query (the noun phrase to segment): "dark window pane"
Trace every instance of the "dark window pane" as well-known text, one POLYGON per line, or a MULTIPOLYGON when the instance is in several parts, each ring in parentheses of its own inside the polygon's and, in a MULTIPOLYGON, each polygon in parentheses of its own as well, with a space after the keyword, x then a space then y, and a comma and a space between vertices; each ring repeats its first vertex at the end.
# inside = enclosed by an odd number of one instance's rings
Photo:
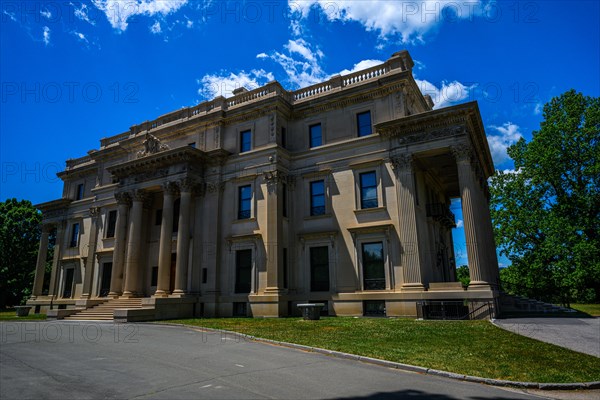
POLYGON ((251 289, 251 281, 252 259, 252 250, 248 249, 246 250, 240 250, 236 251, 236 269, 235 292, 238 293, 249 293, 251 289))
POLYGON ((77 188, 76 199, 76 200, 80 200, 83 199, 84 195, 84 184, 79 184, 77 188))
POLYGON ((288 210, 287 209, 287 185, 284 183, 282 186, 282 215, 283 217, 287 217, 288 210))
POLYGON ((151 272, 151 286, 157 286, 158 276, 158 266, 153 266, 151 272))
POLYGON ((72 225, 70 247, 76 247, 78 246, 79 234, 79 230, 80 228, 79 223, 76 223, 72 225))
POLYGON ((247 130, 240 133, 240 152, 246 152, 251 150, 251 130, 247 130))
POLYGON ((370 111, 357 114, 357 122, 358 136, 360 137, 370 135, 372 134, 371 115, 370 111))
POLYGON ((115 233, 117 215, 117 211, 115 210, 110 210, 108 216, 107 227, 106 238, 110 238, 114 237, 115 233))
POLYGON ((239 201, 238 214, 238 219, 247 219, 251 217, 251 202, 252 196, 251 185, 239 187, 238 192, 239 201))
POLYGON ((363 271, 364 287, 365 290, 385 290, 385 284, 384 259, 383 250, 383 246, 382 242, 378 242, 374 243, 363 243, 362 248, 363 271))
POLYGON ((324 180, 319 181, 315 181, 310 183, 310 215, 314 216, 317 215, 325 215, 325 203, 324 184, 324 180))
POLYGON ((158 209, 157 211, 156 209, 155 221, 155 225, 161 225, 162 223, 162 209, 158 209))
POLYGON ((311 291, 329 291, 329 268, 328 249, 327 245, 322 247, 314 247, 310 248, 311 285, 311 291))
POLYGON ((311 125, 309 128, 309 136, 310 148, 320 146, 322 145, 322 135, 321 124, 314 124, 316 125, 311 125))
POLYGON ((360 174, 361 200, 361 209, 374 208, 378 207, 377 191, 376 172, 369 172, 360 174))
POLYGON ((367 316, 386 316, 385 301, 381 300, 373 300, 371 301, 364 301, 363 307, 364 309, 363 315, 367 316))
POLYGON ((172 232, 177 232, 178 230, 179 223, 180 205, 180 199, 176 199, 174 203, 173 214, 173 228, 172 232))
POLYGON ((286 129, 287 128, 283 127, 281 129, 281 145, 283 148, 287 148, 287 136, 286 129))

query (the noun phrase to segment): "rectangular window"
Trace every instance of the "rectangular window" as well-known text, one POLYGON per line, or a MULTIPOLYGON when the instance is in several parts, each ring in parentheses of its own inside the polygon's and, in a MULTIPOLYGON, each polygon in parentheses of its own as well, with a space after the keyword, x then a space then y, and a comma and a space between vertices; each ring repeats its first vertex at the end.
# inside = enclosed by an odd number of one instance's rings
POLYGON ((287 217, 288 216, 287 203, 287 186, 284 182, 282 185, 282 215, 283 217, 287 217))
POLYGON ((358 137, 368 136, 372 134, 371 116, 370 110, 365 112, 359 113, 357 115, 357 125, 358 137))
POLYGON ((75 222, 72 226, 71 234, 70 247, 77 247, 79 242, 79 238, 80 224, 75 222))
POLYGON ((377 190, 377 181, 375 172, 367 172, 359 174, 360 182, 360 191, 361 209, 375 208, 378 207, 377 190))
POLYGON ((80 200, 84 198, 84 184, 79 184, 77 187, 76 200, 80 200))
POLYGON ((205 284, 207 283, 207 268, 203 268, 202 271, 202 283, 205 284))
POLYGON ((309 128, 309 144, 311 148, 319 146, 323 145, 322 144, 322 133, 321 124, 319 123, 320 124, 311 125, 309 128))
POLYGON ((155 225, 161 225, 162 223, 162 209, 158 209, 157 211, 156 209, 155 220, 155 225))
POLYGON ((108 214, 107 229, 106 234, 106 238, 112 238, 115 236, 115 232, 117 215, 117 211, 115 210, 111 210, 108 214))
POLYGON ((252 139, 251 134, 251 130, 245 130, 240 133, 240 153, 246 152, 251 150, 251 143, 252 139))
POLYGON ((324 183, 323 179, 318 181, 314 181, 310 183, 310 215, 313 216, 324 215, 326 210, 325 207, 325 194, 324 183))
POLYGON ((363 316, 386 316, 385 301, 383 300, 372 300, 370 301, 364 301, 363 306, 363 316))
POLYGON ((236 251, 235 293, 249 293, 251 290, 251 282, 252 260, 252 250, 248 249, 246 250, 240 250, 236 251))
POLYGON ((152 287, 156 287, 157 286, 158 278, 158 266, 153 266, 151 270, 151 285, 152 287))
POLYGON ((281 129, 281 145, 283 148, 287 148, 287 144, 286 129, 287 128, 283 127, 281 129))
POLYGON ((238 188, 238 197, 239 201, 238 206, 238 219, 247 219, 251 218, 251 206, 252 196, 251 185, 245 185, 247 186, 242 186, 238 188))
POLYGON ((311 277, 310 279, 311 291, 315 292, 322 291, 329 291, 329 271, 328 246, 323 246, 321 247, 314 247, 310 248, 310 271, 311 277))
POLYGON ((382 242, 376 242, 372 243, 366 243, 362 244, 363 279, 364 286, 364 290, 385 290, 386 286, 385 278, 384 263, 383 246, 382 242))

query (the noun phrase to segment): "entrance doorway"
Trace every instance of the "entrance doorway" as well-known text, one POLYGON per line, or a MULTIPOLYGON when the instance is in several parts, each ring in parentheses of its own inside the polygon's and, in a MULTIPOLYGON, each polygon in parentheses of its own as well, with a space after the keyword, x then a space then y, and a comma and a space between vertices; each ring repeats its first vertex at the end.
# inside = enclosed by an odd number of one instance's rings
POLYGON ((69 268, 65 270, 65 278, 63 292, 63 298, 71 298, 72 296, 72 289, 74 277, 74 268, 69 268))
POLYGON ((103 263, 101 279, 99 297, 106 297, 110 291, 110 284, 112 272, 112 262, 106 262, 108 263, 103 263))

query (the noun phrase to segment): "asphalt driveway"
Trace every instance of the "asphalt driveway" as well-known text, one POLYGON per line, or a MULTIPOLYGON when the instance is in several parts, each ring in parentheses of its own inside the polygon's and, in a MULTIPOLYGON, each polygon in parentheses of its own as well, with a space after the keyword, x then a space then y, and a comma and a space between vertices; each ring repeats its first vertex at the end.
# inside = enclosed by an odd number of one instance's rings
POLYGON ((535 339, 571 349, 580 352, 600 357, 600 318, 513 318, 509 319, 498 319, 493 322, 503 328, 516 333, 535 339))
POLYGON ((391 369, 343 359, 245 340, 233 335, 199 332, 188 328, 154 325, 69 322, 0 322, 0 399, 97 399, 101 398, 158 399, 390 399, 531 399, 539 397, 493 387, 391 369))

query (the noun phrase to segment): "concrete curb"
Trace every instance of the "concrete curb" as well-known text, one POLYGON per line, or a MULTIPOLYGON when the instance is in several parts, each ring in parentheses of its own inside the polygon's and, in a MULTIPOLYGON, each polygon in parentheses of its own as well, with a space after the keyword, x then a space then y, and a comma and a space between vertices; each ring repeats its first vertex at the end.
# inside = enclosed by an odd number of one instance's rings
POLYGON ((544 383, 512 381, 486 378, 459 374, 417 366, 384 360, 315 347, 261 338, 232 331, 172 323, 151 324, 154 325, 161 325, 183 327, 202 332, 207 332, 222 333, 258 342, 266 343, 300 350, 304 351, 317 353, 344 359, 359 361, 384 367, 406 371, 426 374, 463 381, 501 387, 508 387, 524 389, 553 390, 581 390, 600 389, 600 381, 577 383, 544 383))

